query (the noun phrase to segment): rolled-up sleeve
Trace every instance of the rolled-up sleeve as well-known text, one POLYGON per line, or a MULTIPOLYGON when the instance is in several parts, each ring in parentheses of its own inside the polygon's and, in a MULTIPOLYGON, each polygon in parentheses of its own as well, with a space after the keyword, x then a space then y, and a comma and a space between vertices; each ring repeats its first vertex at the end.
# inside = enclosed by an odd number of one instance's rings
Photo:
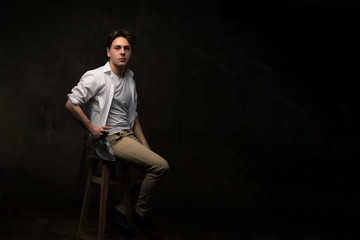
POLYGON ((96 94, 98 86, 94 73, 91 72, 93 71, 87 71, 81 78, 77 85, 72 89, 70 94, 68 94, 68 98, 73 104, 81 106, 87 102, 96 94))

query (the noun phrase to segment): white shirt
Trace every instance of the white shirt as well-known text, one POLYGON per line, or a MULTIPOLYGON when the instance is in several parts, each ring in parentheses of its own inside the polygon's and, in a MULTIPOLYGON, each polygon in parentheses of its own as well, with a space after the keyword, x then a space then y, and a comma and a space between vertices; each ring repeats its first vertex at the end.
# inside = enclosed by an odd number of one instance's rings
MULTIPOLYGON (((71 91, 68 97, 73 104, 82 106, 85 105, 85 112, 92 123, 98 127, 105 126, 107 122, 110 108, 113 100, 115 88, 111 76, 112 72, 108 61, 105 65, 96 69, 88 71, 82 76, 78 84, 71 91)), ((128 102, 127 119, 130 129, 133 129, 134 123, 137 116, 136 108, 137 104, 137 99, 136 86, 133 77, 134 73, 130 69, 126 69, 124 74, 128 83, 130 98, 128 102)), ((115 158, 107 138, 103 140, 96 140, 91 134, 89 137, 89 147, 95 150, 100 157, 106 160, 115 161, 115 158)))

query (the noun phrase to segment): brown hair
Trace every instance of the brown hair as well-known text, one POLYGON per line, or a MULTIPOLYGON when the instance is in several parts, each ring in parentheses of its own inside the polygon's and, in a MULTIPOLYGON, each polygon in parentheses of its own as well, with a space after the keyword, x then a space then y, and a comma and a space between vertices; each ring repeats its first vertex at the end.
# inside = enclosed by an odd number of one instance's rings
POLYGON ((118 29, 113 31, 109 34, 107 39, 106 46, 107 47, 110 49, 112 42, 118 37, 123 37, 127 39, 133 49, 136 42, 135 36, 126 29, 124 28, 121 29, 118 29))

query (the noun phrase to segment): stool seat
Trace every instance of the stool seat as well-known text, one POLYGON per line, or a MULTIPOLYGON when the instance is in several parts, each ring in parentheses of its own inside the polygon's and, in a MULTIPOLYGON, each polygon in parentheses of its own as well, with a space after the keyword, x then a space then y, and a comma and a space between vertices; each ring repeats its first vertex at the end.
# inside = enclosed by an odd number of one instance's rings
POLYGON ((89 153, 87 157, 90 161, 86 183, 85 190, 79 224, 78 233, 77 239, 88 240, 88 239, 95 240, 103 240, 105 236, 105 230, 107 209, 108 191, 110 186, 118 185, 123 184, 124 188, 124 196, 126 205, 125 207, 127 224, 131 225, 132 221, 132 209, 130 189, 129 168, 127 164, 120 160, 121 164, 122 176, 121 178, 115 178, 115 172, 116 162, 112 162, 104 160, 94 153, 89 153), (85 224, 86 218, 90 203, 92 189, 94 184, 100 185, 100 199, 99 210, 98 231, 97 236, 93 236, 85 232, 85 224), (99 164, 100 162, 101 169, 101 175, 99 176, 96 175, 96 171, 99 164))

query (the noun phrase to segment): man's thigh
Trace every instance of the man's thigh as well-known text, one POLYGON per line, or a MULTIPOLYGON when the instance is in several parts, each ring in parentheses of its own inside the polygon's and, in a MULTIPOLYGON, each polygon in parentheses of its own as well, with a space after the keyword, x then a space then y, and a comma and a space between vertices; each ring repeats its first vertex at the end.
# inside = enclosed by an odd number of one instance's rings
POLYGON ((145 170, 158 165, 162 165, 167 164, 165 160, 160 156, 141 144, 135 137, 130 136, 128 137, 124 137, 112 144, 112 149, 114 153, 115 157, 128 163, 138 168, 145 170))

